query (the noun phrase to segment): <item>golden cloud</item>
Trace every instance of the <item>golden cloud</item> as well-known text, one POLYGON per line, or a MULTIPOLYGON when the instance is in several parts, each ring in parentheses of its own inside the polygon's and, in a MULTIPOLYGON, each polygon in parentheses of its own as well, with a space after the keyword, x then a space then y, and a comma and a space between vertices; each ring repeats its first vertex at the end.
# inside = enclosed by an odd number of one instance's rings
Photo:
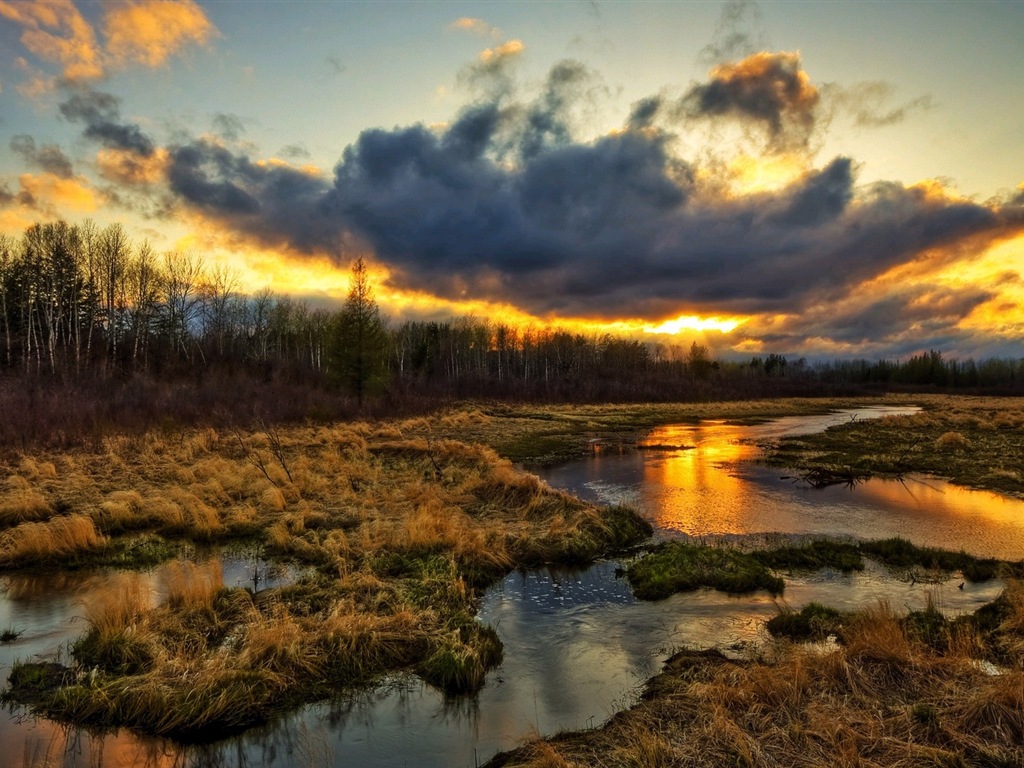
POLYGON ((137 2, 113 5, 105 16, 104 29, 108 54, 113 62, 120 66, 135 62, 150 67, 161 67, 170 56, 189 44, 205 45, 218 32, 199 6, 192 0, 141 0, 137 2))
POLYGON ((482 36, 491 36, 496 38, 500 36, 500 31, 496 28, 482 19, 473 17, 462 17, 452 22, 449 28, 453 30, 470 32, 482 36))
POLYGON ((0 0, 0 16, 25 27, 21 40, 29 51, 46 61, 58 63, 62 66, 62 77, 71 80, 93 79, 103 76, 102 53, 97 44, 93 28, 84 18, 71 0, 34 0, 30 2, 11 2, 0 0))
POLYGON ((101 176, 111 181, 134 186, 145 186, 159 182, 164 178, 169 156, 167 150, 161 147, 146 157, 130 150, 104 148, 99 151, 96 158, 97 168, 101 176))
POLYGON ((51 173, 23 174, 19 177, 19 183, 22 189, 35 203, 35 208, 46 209, 54 206, 59 210, 70 209, 75 211, 88 212, 96 211, 102 201, 99 195, 89 186, 88 181, 81 177, 66 179, 51 173))
POLYGON ((806 72, 800 69, 800 54, 795 52, 758 52, 738 62, 721 64, 711 70, 712 79, 729 84, 741 85, 745 83, 766 80, 772 81, 778 93, 779 100, 792 109, 811 108, 819 101, 819 92, 811 82, 806 72), (779 79, 778 72, 780 64, 784 65, 787 72, 791 73, 792 81, 779 79))
MULTIPOLYGON (((106 50, 98 44, 94 28, 82 15, 72 0, 28 0, 24 2, 0 0, 0 16, 25 28, 20 38, 26 49, 41 59, 61 66, 61 77, 74 82, 102 78, 108 66, 124 67, 135 62, 152 68, 163 65, 170 56, 189 44, 205 44, 218 32, 194 0, 140 0, 109 5, 104 21, 106 50)), ((30 81, 18 89, 27 97, 37 96, 52 89, 53 80, 40 73, 34 73, 30 81)))
POLYGON ((505 59, 520 55, 525 48, 524 43, 518 39, 514 39, 493 48, 486 49, 480 53, 479 58, 482 63, 487 64, 493 64, 505 59))

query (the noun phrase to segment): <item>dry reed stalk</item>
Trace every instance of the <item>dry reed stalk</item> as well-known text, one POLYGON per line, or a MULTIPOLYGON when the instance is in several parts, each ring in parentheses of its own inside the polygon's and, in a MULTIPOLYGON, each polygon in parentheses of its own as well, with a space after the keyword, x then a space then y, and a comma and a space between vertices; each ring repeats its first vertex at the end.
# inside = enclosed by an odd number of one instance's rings
POLYGON ((52 560, 84 553, 101 548, 106 545, 106 539, 98 533, 91 519, 82 515, 53 518, 44 522, 27 522, 0 533, 0 566, 52 560))

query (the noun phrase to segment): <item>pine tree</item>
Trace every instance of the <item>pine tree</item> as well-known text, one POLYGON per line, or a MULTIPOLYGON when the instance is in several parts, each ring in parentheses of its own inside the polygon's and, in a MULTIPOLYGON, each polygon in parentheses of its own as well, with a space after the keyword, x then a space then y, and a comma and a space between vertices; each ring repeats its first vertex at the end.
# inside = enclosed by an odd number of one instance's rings
POLYGON ((387 336, 378 306, 373 297, 364 260, 360 258, 353 264, 349 291, 344 307, 336 318, 332 358, 334 378, 345 388, 355 395, 361 408, 365 396, 376 394, 384 385, 387 336))

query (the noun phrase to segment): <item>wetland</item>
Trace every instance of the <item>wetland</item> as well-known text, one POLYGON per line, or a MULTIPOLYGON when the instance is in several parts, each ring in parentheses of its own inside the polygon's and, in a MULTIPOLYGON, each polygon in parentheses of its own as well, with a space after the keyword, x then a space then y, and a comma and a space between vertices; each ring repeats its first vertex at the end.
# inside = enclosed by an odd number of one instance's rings
MULTIPOLYGON (((645 714, 677 671, 706 686, 715 675, 777 672, 805 649, 782 651, 765 627, 769 619, 817 603, 843 611, 847 625, 868 627, 865 611, 924 659, 941 658, 905 625, 905 614, 938 611, 934 631, 953 637, 964 660, 1014 669, 1013 635, 1000 628, 1015 617, 1014 568, 1023 555, 1013 453, 1021 426, 1014 402, 958 399, 957 410, 918 398, 867 412, 837 401, 585 409, 466 407, 429 419, 218 434, 209 430, 108 441, 105 454, 42 454, 11 459, 1 505, 7 528, 0 536, 6 576, 0 619, 18 636, 0 648, 7 673, 10 715, 0 737, 28 765, 476 765, 531 738, 519 751, 494 758, 516 764, 594 764, 581 745, 645 714), (675 592, 653 602, 637 598, 631 571, 669 544, 742 555, 761 551, 761 564, 781 588, 675 592), (976 492, 923 473, 938 471, 913 452, 945 450, 936 443, 951 430, 971 441, 1002 440, 1001 465, 977 471, 976 492), (897 431, 869 436, 887 449, 867 463, 827 449, 834 432, 868 425, 897 431), (796 561, 823 538, 858 550, 859 567, 796 561), (855 482, 823 485, 808 481, 815 467, 854 469, 855 482), (1000 599, 999 621, 976 627, 952 623, 1000 599), (895 537, 933 549, 890 554, 868 543, 895 537), (590 736, 549 741, 558 731, 582 731, 590 736), (534 459, 525 473, 506 458, 534 459), (537 435, 535 455, 526 455, 531 433, 537 435)), ((669 729, 649 737, 623 733, 607 764, 635 764, 639 754, 661 755, 650 765, 688 764, 669 729)), ((1013 758, 996 738, 993 746, 958 747, 949 753, 1013 758)), ((847 629, 839 652, 847 654, 859 635, 847 629)), ((944 704, 936 699, 931 711, 945 725, 944 704)))

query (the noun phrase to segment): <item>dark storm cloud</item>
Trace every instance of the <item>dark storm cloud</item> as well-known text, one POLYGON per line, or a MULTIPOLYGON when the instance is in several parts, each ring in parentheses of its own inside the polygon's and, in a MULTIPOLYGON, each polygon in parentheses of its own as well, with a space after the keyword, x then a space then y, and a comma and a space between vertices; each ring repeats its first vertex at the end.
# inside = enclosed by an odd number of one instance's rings
MULTIPOLYGON (((540 315, 662 318, 685 310, 719 313, 791 313, 847 297, 856 286, 926 254, 980 252, 989 240, 1024 230, 1024 208, 1012 203, 982 205, 891 182, 857 189, 853 161, 842 156, 778 191, 734 197, 701 182, 697 168, 673 154, 673 136, 650 125, 661 103, 655 98, 633 106, 632 128, 587 142, 576 140, 567 118, 586 78, 569 66, 553 74, 539 99, 520 105, 505 95, 469 106, 443 131, 419 126, 366 130, 345 151, 330 180, 283 164, 255 163, 242 152, 197 139, 168 148, 167 179, 176 197, 237 232, 272 246, 285 246, 299 252, 334 253, 343 240, 355 236, 390 268, 395 286, 425 290, 446 299, 473 298, 506 301, 540 315)), ((782 100, 764 109, 785 124, 789 101, 782 100)), ((808 89, 791 103, 806 105, 808 89)))
POLYGON ((327 181, 285 165, 256 163, 243 154, 205 140, 194 140, 189 143, 169 147, 166 175, 169 187, 178 198, 209 215, 241 228, 246 235, 277 244, 288 244, 307 252, 334 248, 343 230, 343 223, 323 208, 329 186, 327 181))
POLYGON ((74 175, 72 162, 57 145, 47 144, 37 147, 35 140, 32 136, 22 134, 12 137, 10 144, 10 149, 23 157, 25 161, 59 177, 67 179, 74 175))
POLYGON ((803 182, 778 198, 774 205, 778 206, 778 211, 772 214, 776 223, 798 227, 817 227, 834 220, 842 214, 853 198, 853 184, 852 161, 848 158, 839 157, 835 159, 821 171, 811 173, 803 182))
POLYGON ((681 113, 691 118, 730 117, 760 125, 765 128, 773 145, 783 148, 805 145, 814 127, 820 94, 801 67, 798 54, 760 52, 734 63, 723 64, 713 69, 707 82, 694 85, 683 98, 680 104, 681 113))
POLYGON ((977 307, 995 297, 994 293, 982 289, 954 290, 947 288, 927 286, 914 286, 841 312, 831 310, 820 313, 813 323, 814 333, 842 343, 862 344, 866 343, 887 344, 898 340, 901 336, 912 333, 919 345, 922 338, 933 339, 940 336, 956 333, 957 324, 965 318, 977 307))
POLYGON ((893 286, 882 297, 862 296, 839 303, 818 306, 802 314, 756 328, 747 328, 744 333, 774 349, 834 352, 838 349, 864 355, 905 356, 929 349, 956 350, 960 355, 978 352, 987 355, 1005 353, 1005 339, 961 327, 961 323, 979 306, 995 298, 997 293, 978 288, 954 289, 947 286, 921 284, 893 286))
POLYGON ((122 122, 120 115, 120 101, 110 94, 80 87, 58 106, 62 116, 69 121, 85 123, 86 127, 82 134, 87 138, 98 142, 107 148, 131 151, 145 157, 151 156, 155 149, 155 144, 138 125, 122 122))

